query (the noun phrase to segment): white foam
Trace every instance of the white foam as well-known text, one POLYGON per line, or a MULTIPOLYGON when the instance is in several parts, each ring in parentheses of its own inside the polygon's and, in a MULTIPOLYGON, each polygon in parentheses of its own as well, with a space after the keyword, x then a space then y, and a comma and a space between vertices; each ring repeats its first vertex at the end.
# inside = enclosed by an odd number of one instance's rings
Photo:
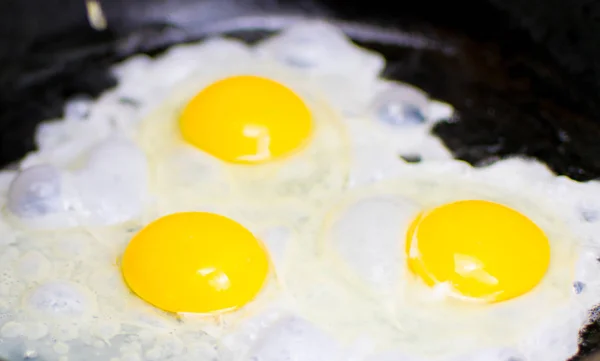
POLYGON ((27 304, 34 310, 48 315, 73 318, 77 318, 82 317, 94 311, 96 307, 96 302, 94 296, 82 286, 68 281, 53 281, 44 284, 33 290, 27 297, 27 304))
POLYGON ((358 275, 379 293, 391 293, 395 290, 398 280, 401 276, 403 248, 401 250, 403 237, 411 221, 420 210, 411 200, 398 197, 374 197, 360 200, 346 208, 342 214, 337 215, 337 219, 331 226, 331 231, 326 238, 332 242, 332 246, 354 273, 358 275))
POLYGON ((254 361, 343 361, 343 348, 332 338, 307 321, 300 318, 292 317, 288 317, 279 321, 263 334, 261 339, 259 339, 251 350, 248 357, 243 360, 254 361))
POLYGON ((87 163, 82 169, 71 172, 62 170, 50 165, 42 165, 32 166, 21 171, 11 184, 8 197, 8 208, 15 215, 18 222, 29 228, 40 229, 56 229, 90 225, 106 225, 124 222, 138 216, 142 211, 148 193, 147 166, 144 154, 132 143, 126 140, 110 138, 92 149, 87 163))

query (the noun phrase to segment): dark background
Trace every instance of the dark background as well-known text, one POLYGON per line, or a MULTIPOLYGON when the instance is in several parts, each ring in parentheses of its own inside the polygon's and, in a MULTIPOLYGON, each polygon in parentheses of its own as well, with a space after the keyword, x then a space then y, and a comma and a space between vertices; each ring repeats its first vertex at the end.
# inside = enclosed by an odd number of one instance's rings
MULTIPOLYGON (((533 157, 545 162, 554 172, 582 181, 600 178, 600 1, 580 0, 464 0, 446 1, 424 0, 308 1, 162 0, 100 0, 108 19, 109 29, 103 32, 95 32, 87 24, 84 0, 2 0, 0 4, 0 166, 9 164, 33 149, 33 132, 39 121, 60 115, 66 98, 79 93, 95 95, 116 84, 107 71, 111 64, 137 52, 156 54, 172 43, 201 39, 217 21, 244 15, 299 14, 347 21, 345 26, 361 43, 383 53, 389 61, 384 76, 418 85, 436 98, 449 102, 458 110, 454 122, 441 122, 433 129, 455 156, 477 166, 484 166, 498 159, 514 155, 533 157), (422 40, 419 44, 406 44, 403 35, 422 40), (352 25, 354 23, 369 25, 370 33, 352 25)), ((598 326, 594 324, 583 335, 580 355, 588 354, 600 344, 598 326)), ((264 35, 265 31, 243 31, 229 27, 227 32, 250 41, 264 35)))

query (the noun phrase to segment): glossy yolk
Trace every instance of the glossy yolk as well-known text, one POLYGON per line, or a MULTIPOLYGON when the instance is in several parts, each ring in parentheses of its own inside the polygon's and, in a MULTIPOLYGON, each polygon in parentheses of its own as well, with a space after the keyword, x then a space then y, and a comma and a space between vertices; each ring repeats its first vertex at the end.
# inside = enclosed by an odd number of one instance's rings
POLYGON ((265 282, 269 269, 268 255, 262 245, 247 229, 230 219, 216 214, 197 212, 185 212, 172 214, 159 219, 148 225, 137 234, 129 243, 122 258, 122 273, 127 284, 134 293, 147 302, 163 310, 171 312, 206 313, 231 310, 244 306, 257 295, 265 282))
POLYGON ((235 76, 218 81, 209 86, 196 95, 187 105, 180 118, 180 128, 183 138, 192 145, 224 161, 236 163, 263 163, 287 155, 300 148, 306 143, 312 132, 312 119, 310 111, 299 96, 286 87, 272 80, 255 76, 235 76))
POLYGON ((526 293, 535 287, 544 276, 549 266, 550 258, 550 248, 548 240, 543 231, 528 218, 514 210, 496 203, 478 200, 467 200, 444 205, 419 215, 411 225, 407 235, 406 249, 409 268, 431 286, 445 283, 461 296, 487 302, 496 302, 510 299, 526 293))

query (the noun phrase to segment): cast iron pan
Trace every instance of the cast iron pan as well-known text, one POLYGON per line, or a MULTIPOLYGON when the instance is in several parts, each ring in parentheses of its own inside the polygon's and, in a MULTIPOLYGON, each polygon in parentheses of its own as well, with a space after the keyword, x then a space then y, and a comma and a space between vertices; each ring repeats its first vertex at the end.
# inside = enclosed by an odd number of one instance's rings
MULTIPOLYGON (((456 118, 441 122, 432 130, 458 158, 477 166, 485 166, 505 157, 517 155, 535 158, 545 163, 557 174, 584 181, 600 178, 600 42, 596 42, 600 35, 600 3, 589 0, 460 0, 441 2, 433 0, 358 1, 312 0, 304 1, 168 0, 100 0, 108 22, 108 29, 99 33, 88 26, 84 0, 3 0, 0 4, 0 166, 9 165, 34 148, 33 137, 36 124, 45 119, 60 116, 66 99, 75 94, 97 95, 116 84, 108 71, 110 65, 136 53, 158 54, 173 44, 198 40, 212 33, 223 33, 252 42, 267 36, 283 25, 303 16, 325 18, 337 23, 357 42, 384 54, 389 62, 384 75, 389 78, 411 83, 425 90, 433 97, 452 104, 457 110, 456 118)), ((580 352, 571 360, 584 360, 600 347, 600 323, 594 323, 581 332, 580 352)))

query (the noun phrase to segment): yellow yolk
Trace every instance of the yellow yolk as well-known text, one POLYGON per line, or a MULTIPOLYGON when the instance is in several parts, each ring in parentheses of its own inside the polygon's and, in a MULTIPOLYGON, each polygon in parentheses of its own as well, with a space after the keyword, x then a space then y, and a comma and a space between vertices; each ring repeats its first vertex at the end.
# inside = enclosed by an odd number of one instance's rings
POLYGON ((257 295, 265 282, 269 269, 268 257, 261 243, 244 227, 232 220, 216 214, 197 212, 186 212, 172 214, 159 219, 148 225, 132 238, 122 258, 122 273, 127 284, 134 293, 147 302, 163 310, 171 312, 206 313, 231 310, 244 306, 257 295))
POLYGON ((218 81, 209 86, 196 95, 187 105, 180 119, 180 129, 184 139, 196 147, 224 161, 236 163, 263 163, 279 157, 287 155, 300 148, 306 143, 312 132, 312 119, 310 111, 301 98, 288 88, 272 80, 255 76, 235 76, 218 81))
POLYGON ((543 231, 528 218, 514 210, 496 203, 478 200, 467 200, 444 205, 419 215, 410 227, 407 236, 406 248, 409 268, 430 286, 445 283, 461 296, 488 302, 497 302, 517 297, 533 289, 543 278, 549 266, 550 258, 550 248, 548 240, 543 231))

